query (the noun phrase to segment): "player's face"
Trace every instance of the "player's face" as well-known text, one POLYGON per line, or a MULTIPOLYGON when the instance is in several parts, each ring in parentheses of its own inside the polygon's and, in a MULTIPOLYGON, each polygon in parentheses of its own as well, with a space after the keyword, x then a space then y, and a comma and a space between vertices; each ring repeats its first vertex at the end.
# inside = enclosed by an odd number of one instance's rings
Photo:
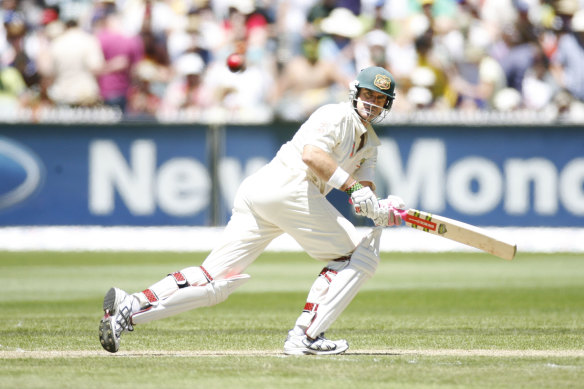
POLYGON ((360 117, 365 121, 369 122, 378 117, 382 113, 384 109, 383 107, 386 102, 388 97, 381 93, 371 90, 362 88, 359 92, 357 100, 357 111, 360 117))

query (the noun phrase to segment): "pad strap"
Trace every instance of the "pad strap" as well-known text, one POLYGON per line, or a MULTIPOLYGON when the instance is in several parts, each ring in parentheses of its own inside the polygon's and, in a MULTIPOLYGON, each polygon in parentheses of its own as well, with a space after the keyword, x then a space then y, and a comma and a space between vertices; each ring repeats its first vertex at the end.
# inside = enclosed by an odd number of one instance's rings
POLYGON ((189 286, 186 277, 180 272, 176 272, 174 273, 168 275, 170 275, 174 278, 179 288, 183 288, 189 286))
POLYGON ((327 267, 326 267, 321 271, 320 275, 327 279, 328 282, 330 283, 332 280, 331 275, 330 277, 329 273, 335 275, 337 274, 337 271, 334 270, 327 267))
POLYGON ((207 280, 208 282, 212 282, 214 280, 213 278, 207 270, 202 266, 200 266, 200 268, 203 274, 207 280))
POLYGON ((144 295, 148 300, 150 304, 157 302, 159 300, 155 293, 150 289, 147 289, 141 292, 144 294, 144 295))

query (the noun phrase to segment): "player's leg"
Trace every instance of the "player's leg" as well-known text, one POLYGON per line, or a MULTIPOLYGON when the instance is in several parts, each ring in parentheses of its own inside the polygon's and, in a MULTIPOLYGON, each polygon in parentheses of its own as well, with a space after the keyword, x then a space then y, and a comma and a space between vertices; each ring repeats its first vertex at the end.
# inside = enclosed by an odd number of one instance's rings
POLYGON ((249 279, 249 275, 242 273, 264 250, 267 245, 276 237, 282 233, 279 229, 255 217, 249 213, 236 212, 233 216, 226 227, 222 235, 222 242, 214 249, 200 266, 187 268, 171 274, 142 292, 135 294, 140 302, 140 310, 132 314, 132 324, 141 324, 160 319, 200 307, 211 306, 226 300, 229 295, 249 279))
POLYGON ((315 353, 324 354, 340 353, 349 348, 345 340, 329 341, 324 338, 323 334, 345 309, 361 287, 375 272, 379 259, 379 237, 382 229, 375 229, 365 239, 348 220, 342 216, 318 190, 309 184, 306 192, 308 195, 304 201, 296 201, 297 207, 304 207, 304 212, 300 209, 294 209, 292 204, 276 217, 286 219, 277 223, 297 241, 311 257, 329 262, 314 283, 309 293, 304 310, 299 317, 285 344, 285 352, 293 354, 315 353))
POLYGON ((334 354, 344 352, 348 347, 346 340, 330 341, 325 338, 323 333, 346 307, 366 280, 374 273, 378 258, 377 254, 372 254, 370 269, 361 264, 363 255, 358 254, 352 258, 353 252, 357 252, 356 247, 368 245, 373 239, 361 242, 363 237, 349 221, 341 215, 313 185, 305 182, 295 185, 307 185, 306 190, 299 190, 300 195, 289 203, 285 203, 283 209, 265 216, 293 237, 311 257, 330 263, 312 286, 306 304, 307 310, 301 314, 294 329, 290 332, 285 345, 285 352, 293 354, 334 354), (308 328, 318 329, 318 334, 308 328), (340 258, 345 259, 341 261, 333 260, 340 258), (316 307, 320 313, 315 312, 316 307))
POLYGON ((324 281, 324 287, 318 287, 315 292, 314 300, 318 307, 313 308, 314 316, 309 312, 308 317, 312 316, 306 332, 309 337, 315 337, 326 330, 333 323, 352 300, 365 282, 373 276, 379 263, 379 247, 382 228, 375 228, 361 241, 348 260, 339 264, 334 261, 327 266, 325 276, 321 276, 317 282, 324 281))
POLYGON ((100 338, 102 345, 107 351, 116 352, 119 348, 121 334, 125 331, 132 331, 134 325, 164 318, 200 307, 214 305, 223 301, 237 288, 249 279, 248 275, 242 273, 257 257, 273 239, 282 233, 278 228, 254 216, 246 209, 236 210, 222 234, 222 241, 209 255, 201 266, 191 267, 172 273, 143 291, 130 295, 116 287, 109 290, 104 299, 104 317, 100 323, 100 338))
POLYGON ((361 241, 350 257, 330 262, 322 271, 310 290, 304 310, 298 318, 285 343, 285 353, 290 354, 336 354, 344 352, 349 346, 345 340, 329 341, 324 338, 323 334, 340 315, 353 299, 366 281, 374 275, 379 262, 379 239, 381 235, 381 228, 375 228, 361 241), (315 340, 313 345, 310 340, 315 340))

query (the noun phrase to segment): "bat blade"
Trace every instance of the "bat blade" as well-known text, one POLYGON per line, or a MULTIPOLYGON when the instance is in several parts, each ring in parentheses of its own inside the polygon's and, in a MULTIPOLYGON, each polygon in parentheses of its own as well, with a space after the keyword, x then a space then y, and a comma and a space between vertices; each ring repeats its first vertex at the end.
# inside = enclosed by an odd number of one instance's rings
POLYGON ((494 236, 490 233, 483 229, 466 223, 445 217, 414 209, 409 209, 401 212, 402 218, 405 224, 410 227, 435 235, 443 237, 484 251, 501 258, 508 260, 512 260, 516 253, 517 248, 515 244, 506 241, 494 236))

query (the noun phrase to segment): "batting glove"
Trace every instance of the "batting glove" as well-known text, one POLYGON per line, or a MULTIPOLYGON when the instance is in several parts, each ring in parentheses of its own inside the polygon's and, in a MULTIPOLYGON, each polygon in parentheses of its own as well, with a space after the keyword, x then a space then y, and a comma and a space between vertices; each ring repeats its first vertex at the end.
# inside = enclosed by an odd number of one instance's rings
POLYGON ((406 209, 406 205, 403 199, 398 196, 394 195, 389 195, 386 200, 390 206, 396 209, 404 210, 406 209))
POLYGON ((377 197, 370 187, 364 187, 359 183, 355 183, 348 189, 345 191, 351 196, 350 201, 354 208, 355 213, 373 219, 379 216, 379 203, 377 197))
POLYGON ((378 217, 372 219, 376 226, 381 226, 385 227, 397 225, 401 225, 402 221, 400 210, 405 209, 405 204, 403 200, 397 196, 390 196, 386 199, 379 200, 379 213, 378 217))

